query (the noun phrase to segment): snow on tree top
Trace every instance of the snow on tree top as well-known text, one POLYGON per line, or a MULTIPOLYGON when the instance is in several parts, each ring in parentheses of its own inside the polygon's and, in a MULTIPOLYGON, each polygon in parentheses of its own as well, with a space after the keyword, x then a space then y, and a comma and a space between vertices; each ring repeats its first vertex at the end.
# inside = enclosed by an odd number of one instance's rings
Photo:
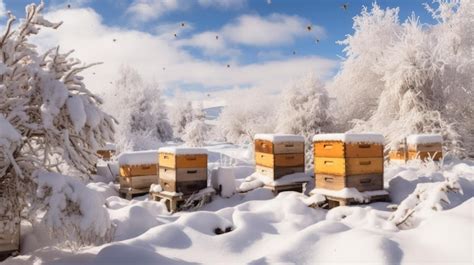
POLYGON ((21 140, 21 136, 18 132, 5 118, 0 115, 0 137, 9 141, 17 141, 21 140))
POLYGON ((158 150, 160 154, 161 153, 169 153, 177 155, 191 155, 202 154, 206 154, 208 153, 207 149, 203 148, 183 147, 163 147, 158 150))
POLYGON ((332 134, 318 134, 313 137, 313 142, 322 141, 339 141, 349 143, 374 143, 383 144, 384 142, 384 136, 380 134, 372 133, 334 133, 332 134))
POLYGON ((125 165, 138 165, 157 164, 158 162, 158 151, 156 150, 149 150, 145 151, 142 151, 126 152, 119 155, 118 160, 120 166, 125 165))
POLYGON ((289 134, 256 134, 254 138, 254 139, 263 140, 269 141, 274 143, 289 142, 304 142, 304 137, 299 135, 289 134))
POLYGON ((407 144, 421 144, 438 143, 442 143, 443 141, 443 139, 441 135, 437 134, 415 134, 407 137, 407 144))

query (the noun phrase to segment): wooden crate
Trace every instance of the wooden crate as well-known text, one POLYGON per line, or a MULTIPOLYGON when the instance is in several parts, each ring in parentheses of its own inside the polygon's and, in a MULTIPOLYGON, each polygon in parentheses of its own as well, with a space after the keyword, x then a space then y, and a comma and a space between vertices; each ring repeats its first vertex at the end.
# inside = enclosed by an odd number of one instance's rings
POLYGON ((261 166, 257 165, 256 168, 256 172, 260 174, 268 177, 274 180, 276 180, 284 176, 300 172, 305 172, 305 170, 304 166, 296 167, 273 167, 275 168, 261 166))
POLYGON ((383 157, 353 158, 343 158, 321 157, 315 157, 314 161, 315 167, 315 174, 322 174, 337 175, 342 176, 349 175, 370 174, 383 173, 383 165, 384 161, 383 157))
POLYGON ((164 167, 171 168, 207 168, 207 154, 176 154, 170 153, 160 152, 159 157, 159 164, 164 167))
POLYGON ((255 156, 256 164, 260 166, 269 167, 271 168, 276 167, 304 167, 305 161, 304 153, 296 154, 271 154, 267 153, 255 152, 255 156))
POLYGON ((136 176, 119 176, 119 181, 121 190, 122 189, 130 188, 137 189, 149 189, 152 183, 153 184, 158 184, 159 182, 159 177, 156 173, 156 175, 136 176))
POLYGON ((121 165, 119 170, 120 176, 127 177, 137 176, 158 175, 159 164, 144 164, 142 165, 121 165))
POLYGON ((383 157, 383 145, 379 144, 371 143, 345 143, 341 141, 318 141, 313 143, 313 147, 314 157, 322 157, 345 158, 360 158, 379 157, 383 157))
POLYGON ((181 193, 185 195, 191 194, 196 192, 207 187, 207 179, 205 180, 200 180, 182 181, 178 181, 171 179, 166 179, 160 178, 159 182, 161 187, 164 191, 181 193))
POLYGON ((410 160, 419 159, 423 160, 427 160, 430 158, 431 158, 435 161, 437 161, 441 160, 443 156, 442 151, 436 152, 438 151, 408 151, 408 159, 410 160))
POLYGON ((331 175, 321 174, 315 174, 315 183, 317 188, 332 190, 340 190, 344 188, 356 188, 359 192, 379 190, 383 190, 383 173, 381 174, 352 175, 346 176, 331 175))
POLYGON ((270 141, 266 140, 256 139, 255 142, 255 150, 256 152, 273 154, 287 154, 304 153, 304 142, 282 142, 274 143, 270 141))

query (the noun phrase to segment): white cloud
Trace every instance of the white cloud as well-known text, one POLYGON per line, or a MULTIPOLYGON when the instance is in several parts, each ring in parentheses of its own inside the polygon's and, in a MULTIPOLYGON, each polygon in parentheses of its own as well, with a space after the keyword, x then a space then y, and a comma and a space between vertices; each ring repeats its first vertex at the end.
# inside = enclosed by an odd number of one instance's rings
POLYGON ((225 25, 220 29, 216 31, 209 31, 196 34, 189 39, 181 40, 180 44, 184 46, 191 46, 200 48, 208 54, 230 55, 235 54, 235 46, 233 50, 232 46, 241 45, 263 47, 273 47, 291 44, 298 38, 303 37, 313 37, 322 38, 325 34, 324 28, 317 25, 312 25, 312 30, 308 31, 306 27, 312 23, 307 20, 298 16, 290 16, 282 14, 272 14, 265 17, 257 15, 243 15, 239 17, 234 21, 225 25), (216 35, 220 37, 217 41, 215 38, 216 35))
POLYGON ((314 56, 304 57, 295 57, 285 60, 281 59, 259 63, 240 65, 235 62, 230 62, 230 68, 226 67, 226 63, 221 63, 195 57, 180 46, 179 41, 167 38, 162 35, 156 35, 140 31, 107 26, 102 23, 102 19, 94 10, 87 8, 82 9, 58 10, 49 13, 45 16, 53 21, 64 21, 63 25, 57 30, 44 30, 33 40, 44 50, 59 44, 63 51, 75 49, 74 55, 88 63, 101 61, 105 63, 88 70, 84 74, 86 83, 91 90, 97 93, 101 93, 113 86, 110 82, 116 81, 119 67, 123 64, 127 64, 135 68, 148 80, 157 80, 163 89, 172 89, 182 86, 191 86, 198 89, 196 94, 204 94, 208 91, 225 90, 231 88, 241 88, 256 89, 270 93, 283 89, 282 85, 287 83, 293 79, 310 71, 318 73, 324 78, 328 78, 337 65, 335 61, 314 56))
POLYGON ((274 46, 293 43, 297 37, 316 35, 320 36, 324 34, 324 29, 319 26, 313 26, 311 32, 306 29, 310 23, 309 21, 298 16, 291 16, 280 14, 272 14, 266 17, 262 17, 257 15, 244 15, 240 17, 233 23, 227 25, 222 28, 223 35, 232 42, 246 45, 257 46, 274 46))
POLYGON ((185 7, 185 2, 181 0, 134 0, 127 10, 127 13, 133 16, 132 20, 140 22, 145 22, 159 17, 166 13, 166 12, 175 11, 185 7))
POLYGON ((247 1, 248 0, 198 0, 198 2, 201 6, 206 7, 214 7, 226 9, 237 9, 241 8, 246 5, 247 1))

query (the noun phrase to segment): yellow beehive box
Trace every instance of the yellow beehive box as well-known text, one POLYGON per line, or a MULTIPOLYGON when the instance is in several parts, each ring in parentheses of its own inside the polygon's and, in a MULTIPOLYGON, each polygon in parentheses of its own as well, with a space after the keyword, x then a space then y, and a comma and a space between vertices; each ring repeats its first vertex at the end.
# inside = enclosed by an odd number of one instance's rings
POLYGON ((161 167, 172 168, 207 168, 207 160, 208 158, 206 149, 198 148, 167 147, 159 149, 159 162, 161 167))
POLYGON ((379 190, 383 190, 383 174, 368 174, 362 175, 342 176, 321 174, 317 174, 315 182, 317 188, 327 189, 334 190, 340 190, 344 188, 356 188, 360 192, 379 190))
POLYGON ((304 153, 304 137, 298 135, 286 134, 256 134, 254 138, 255 140, 255 152, 263 153, 276 154, 289 154, 304 153))
POLYGON ((407 155, 409 160, 415 159, 419 159, 424 160, 431 158, 436 161, 442 159, 442 144, 443 140, 441 135, 437 134, 417 134, 407 137, 407 142, 408 150, 407 155))
POLYGON ((255 157, 256 165, 273 168, 274 167, 304 167, 305 163, 304 153, 294 154, 274 154, 255 152, 255 157))
POLYGON ((119 178, 120 188, 128 188, 141 189, 148 188, 152 184, 158 184, 159 180, 158 150, 149 150, 147 151, 143 151, 129 152, 123 153, 118 157, 119 167, 119 178))
POLYGON ((339 190, 345 188, 355 188, 360 191, 379 190, 383 189, 383 183, 384 161, 383 153, 384 145, 384 137, 379 134, 358 134, 346 133, 344 134, 323 134, 317 135, 313 138, 314 154, 314 170, 316 187, 324 189, 339 190))

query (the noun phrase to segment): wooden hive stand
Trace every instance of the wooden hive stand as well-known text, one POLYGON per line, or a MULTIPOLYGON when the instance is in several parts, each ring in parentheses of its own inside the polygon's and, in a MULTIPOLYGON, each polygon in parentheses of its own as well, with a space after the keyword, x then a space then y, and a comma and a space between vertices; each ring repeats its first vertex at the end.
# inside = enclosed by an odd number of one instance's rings
MULTIPOLYGON (((305 158, 304 139, 302 136, 289 134, 258 134, 254 137, 256 171, 259 175, 267 177, 272 180, 275 181, 292 174, 305 172, 305 158)), ((282 185, 267 185, 264 187, 271 190, 276 194, 285 191, 293 191, 302 192, 303 188, 303 182, 295 180, 295 182, 289 182, 282 185)))
POLYGON ((131 199, 136 196, 144 195, 149 192, 151 184, 159 184, 159 176, 158 151, 152 150, 148 151, 129 152, 121 154, 118 159, 120 168, 119 173, 119 183, 120 185, 119 194, 122 198, 131 199))
POLYGON ((282 185, 274 185, 268 184, 263 187, 270 190, 276 195, 278 195, 280 192, 293 191, 301 193, 303 192, 303 185, 307 182, 295 182, 297 183, 293 183, 282 185))
MULTIPOLYGON (((330 191, 338 191, 348 188, 353 188, 362 193, 385 194, 383 187, 384 158, 383 153, 384 148, 383 144, 384 140, 383 136, 379 134, 357 134, 348 133, 344 134, 321 134, 317 135, 313 138, 314 150, 314 163, 315 183, 316 189, 327 190, 334 194, 338 193, 330 191)), ((342 205, 347 205, 359 203, 357 200, 335 196, 326 195, 329 206, 342 205)), ((373 201, 379 198, 376 196, 369 196, 366 201, 373 201)))
POLYGON ((215 194, 215 190, 211 188, 206 188, 194 194, 189 194, 185 195, 181 193, 175 193, 166 191, 156 192, 150 192, 150 199, 154 201, 164 201, 167 208, 170 213, 174 213, 178 211, 190 209, 194 208, 198 208, 204 204, 212 201, 212 198, 215 194))

